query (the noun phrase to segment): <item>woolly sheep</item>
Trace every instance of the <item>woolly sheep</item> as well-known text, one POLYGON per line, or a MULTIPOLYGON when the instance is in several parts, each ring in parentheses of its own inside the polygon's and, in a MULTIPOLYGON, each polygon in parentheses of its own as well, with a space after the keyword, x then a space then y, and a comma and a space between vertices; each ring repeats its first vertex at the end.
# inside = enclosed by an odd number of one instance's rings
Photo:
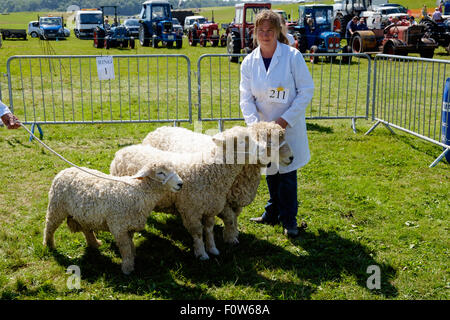
POLYGON ((128 274, 134 270, 134 259, 135 251, 133 241, 133 233, 145 228, 147 218, 157 202, 168 193, 177 192, 181 189, 183 183, 180 178, 166 162, 161 161, 153 164, 147 164, 138 170, 133 177, 113 177, 92 169, 82 168, 88 172, 85 172, 73 167, 63 170, 56 175, 52 183, 49 193, 49 200, 46 218, 43 245, 55 248, 54 239, 54 233, 59 226, 66 218, 69 229, 73 232, 83 232, 88 245, 95 248, 99 247, 101 243, 95 236, 94 231, 110 231, 114 237, 122 258, 122 272, 128 274), (109 179, 119 180, 113 182, 109 179))
MULTIPOLYGON (((238 244, 238 226, 237 219, 243 208, 254 201, 261 178, 262 163, 247 163, 235 180, 227 195, 227 204, 222 212, 219 216, 224 222, 223 236, 226 243, 238 244)), ((157 129, 146 136, 142 143, 162 150, 182 152, 208 152, 214 148, 213 138, 210 136, 179 127, 171 127, 165 126, 157 129)), ((279 125, 272 122, 260 122, 246 128, 253 138, 270 144, 273 136, 278 135, 280 146, 285 140, 284 130, 279 125)), ((283 144, 279 150, 278 157, 282 165, 289 165, 293 160, 293 154, 288 144, 283 144)))
MULTIPOLYGON (((243 137, 248 136, 248 131, 243 127, 235 127, 211 138, 216 147, 206 152, 192 153, 181 153, 162 151, 166 153, 165 159, 171 162, 184 183, 183 189, 178 194, 169 194, 158 201, 154 210, 163 212, 180 214, 184 225, 193 238, 194 255, 202 260, 210 258, 206 251, 214 255, 220 254, 215 245, 213 230, 216 216, 223 211, 227 201, 227 193, 245 164, 226 164, 226 154, 221 152, 231 137, 237 137, 238 144, 243 143, 242 150, 248 149, 250 142, 243 137), (203 231, 205 235, 205 241, 203 241, 203 231)), ((147 145, 133 145, 117 151, 109 172, 113 175, 132 175, 145 161, 153 161, 154 149, 147 145)), ((246 161, 257 161, 253 157, 246 157, 246 161)), ((236 163, 238 154, 234 155, 236 163)))

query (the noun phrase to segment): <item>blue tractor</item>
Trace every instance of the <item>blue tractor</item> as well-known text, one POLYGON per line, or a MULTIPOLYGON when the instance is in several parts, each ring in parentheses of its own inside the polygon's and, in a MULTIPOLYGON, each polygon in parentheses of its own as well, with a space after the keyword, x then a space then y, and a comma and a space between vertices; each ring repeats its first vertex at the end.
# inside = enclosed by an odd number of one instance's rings
MULTIPOLYGON (((340 43, 340 33, 330 31, 333 19, 333 6, 329 5, 315 4, 317 5, 299 5, 299 18, 298 23, 294 28, 294 37, 296 40, 296 46, 299 51, 305 53, 308 49, 311 54, 318 53, 337 53, 341 51, 346 54, 350 52, 348 47, 341 48, 340 43)), ((310 63, 318 63, 318 56, 310 56, 310 63)), ((342 59, 344 63, 349 62, 350 56, 343 56, 342 59)))
POLYGON ((139 22, 140 23, 139 34, 139 41, 142 46, 149 46, 151 42, 152 48, 157 48, 160 42, 167 47, 171 48, 175 45, 177 49, 182 48, 182 34, 175 32, 173 25, 171 10, 172 7, 168 1, 162 0, 153 0, 143 2, 139 22))
POLYGON ((94 40, 94 47, 99 48, 104 48, 108 49, 117 47, 124 48, 130 47, 131 49, 135 49, 135 39, 129 33, 127 29, 124 25, 120 25, 117 13, 117 6, 101 6, 103 25, 95 27, 93 36, 94 40), (104 12, 105 8, 114 8, 114 20, 111 25, 109 19, 105 17, 104 12))

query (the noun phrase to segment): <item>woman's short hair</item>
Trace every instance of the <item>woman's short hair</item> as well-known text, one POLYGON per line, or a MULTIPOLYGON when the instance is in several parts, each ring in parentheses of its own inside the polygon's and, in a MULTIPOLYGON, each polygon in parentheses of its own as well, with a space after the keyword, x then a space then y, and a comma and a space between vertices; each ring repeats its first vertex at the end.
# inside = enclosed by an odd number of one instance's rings
POLYGON ((279 42, 286 44, 290 44, 287 38, 282 31, 282 27, 280 15, 276 13, 271 10, 264 10, 257 14, 255 21, 255 27, 254 32, 253 43, 255 47, 258 45, 257 38, 257 31, 261 26, 264 21, 268 21, 275 30, 276 37, 279 42))

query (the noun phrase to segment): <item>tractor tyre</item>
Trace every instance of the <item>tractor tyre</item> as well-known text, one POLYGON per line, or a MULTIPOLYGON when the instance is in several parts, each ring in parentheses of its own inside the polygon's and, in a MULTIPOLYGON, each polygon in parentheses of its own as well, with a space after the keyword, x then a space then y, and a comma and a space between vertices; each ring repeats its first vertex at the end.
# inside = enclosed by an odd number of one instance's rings
POLYGON ((361 36, 359 35, 355 35, 352 40, 351 43, 351 52, 354 53, 362 53, 363 51, 363 40, 361 36))
MULTIPOLYGON (((350 64, 351 62, 352 56, 342 56, 341 61, 342 63, 346 64, 350 64)), ((352 50, 350 46, 348 45, 343 47, 342 53, 352 53, 352 50)))
POLYGON ((225 35, 223 33, 220 37, 220 45, 221 47, 225 47, 227 43, 227 40, 225 35))
POLYGON ((193 31, 191 30, 190 29, 188 33, 189 45, 192 46, 196 46, 198 41, 198 39, 194 38, 193 31))
MULTIPOLYGON (((227 37, 227 53, 230 54, 239 54, 240 52, 240 45, 239 40, 235 35, 230 32, 227 37)), ((229 57, 229 61, 232 62, 236 62, 236 64, 239 60, 239 57, 229 57)))
POLYGON ((156 36, 155 36, 153 37, 152 38, 152 48, 158 48, 158 42, 159 42, 156 36))
POLYGON ((30 34, 32 38, 37 38, 38 36, 37 32, 33 31, 34 32, 30 32, 32 33, 30 34))
POLYGON ((210 43, 212 47, 217 47, 219 44, 219 39, 215 39, 217 40, 210 40, 210 43))
POLYGON ((419 53, 421 58, 427 58, 432 59, 434 55, 434 48, 428 48, 424 48, 422 49, 421 49, 419 53))
MULTIPOLYGON (((319 59, 317 56, 310 56, 310 62, 311 64, 315 64, 318 63, 319 59)), ((311 54, 316 54, 318 50, 318 47, 316 45, 312 45, 314 46, 311 46, 310 51, 309 49, 310 53, 311 54)))
POLYGON ((141 23, 139 30, 139 41, 141 46, 147 47, 150 45, 150 41, 148 32, 146 27, 142 24, 141 23))
POLYGON ((428 32, 432 35, 435 35, 438 31, 438 26, 435 21, 434 21, 430 19, 422 19, 419 23, 420 25, 424 25, 424 31, 425 33, 428 32))
POLYGON ((352 16, 351 15, 348 15, 344 16, 338 16, 333 20, 332 31, 337 32, 340 34, 341 38, 345 38, 346 28, 347 25, 350 20, 351 20, 352 16))
POLYGON ((120 42, 120 48, 127 48, 128 46, 128 40, 124 40, 120 42))
POLYGON ((166 48, 173 48, 174 42, 175 41, 168 41, 166 44, 166 48))
POLYGON ((305 53, 307 50, 307 41, 306 36, 299 33, 297 35, 298 45, 298 49, 301 53, 305 53))
POLYGON ((199 38, 199 40, 200 46, 205 47, 206 47, 207 42, 206 35, 202 33, 199 38))
POLYGON ((176 47, 177 49, 181 49, 182 47, 182 37, 181 39, 177 39, 176 42, 176 47))
POLYGON ((130 48, 133 49, 135 48, 135 40, 132 36, 129 41, 130 48))
POLYGON ((104 42, 104 46, 106 49, 110 49, 111 45, 109 38, 105 38, 104 42))

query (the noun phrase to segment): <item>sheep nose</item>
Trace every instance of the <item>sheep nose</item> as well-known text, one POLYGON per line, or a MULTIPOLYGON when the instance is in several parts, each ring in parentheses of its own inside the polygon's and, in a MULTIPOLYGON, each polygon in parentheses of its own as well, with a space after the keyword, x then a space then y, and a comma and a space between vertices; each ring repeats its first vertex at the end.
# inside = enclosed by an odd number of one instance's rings
POLYGON ((183 184, 184 183, 178 183, 177 186, 181 188, 182 188, 183 184))
POLYGON ((292 156, 290 156, 289 159, 291 161, 293 161, 294 157, 292 156))

